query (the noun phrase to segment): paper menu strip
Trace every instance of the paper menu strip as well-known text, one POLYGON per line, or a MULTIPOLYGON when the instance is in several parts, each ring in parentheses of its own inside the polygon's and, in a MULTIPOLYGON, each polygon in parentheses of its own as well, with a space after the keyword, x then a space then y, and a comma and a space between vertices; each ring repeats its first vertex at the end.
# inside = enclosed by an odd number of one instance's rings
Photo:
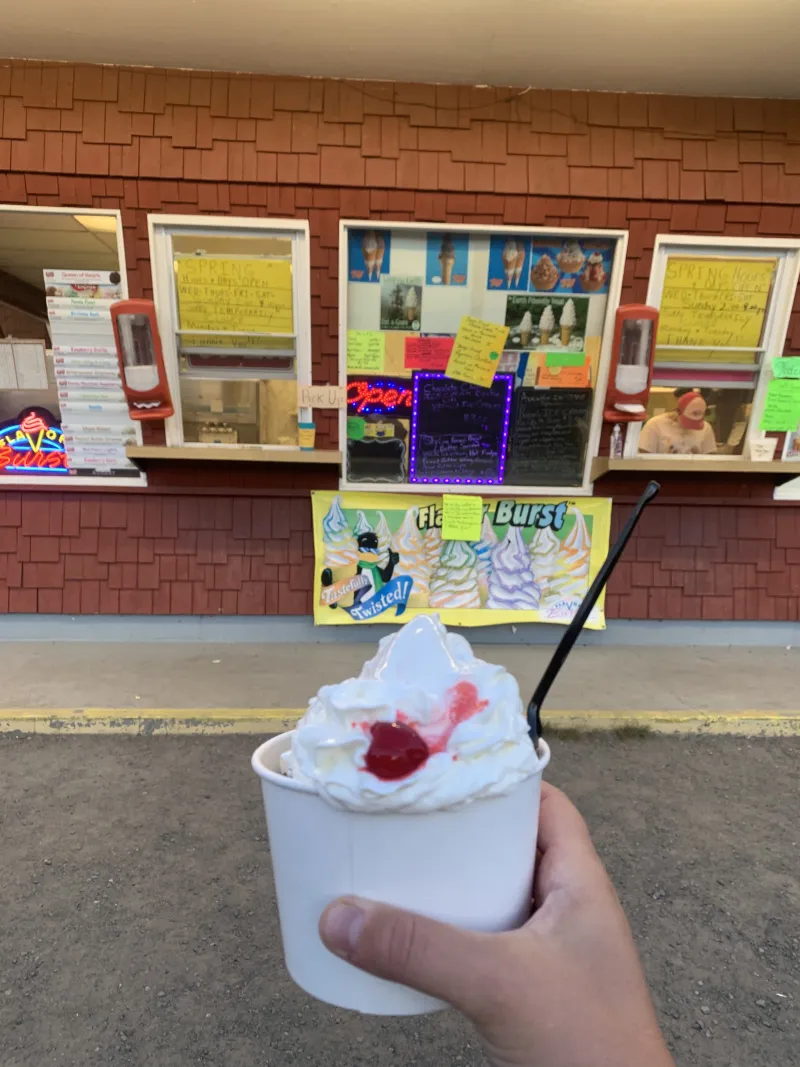
POLYGON ((46 390, 48 386, 45 352, 45 346, 43 342, 36 341, 32 342, 12 342, 13 356, 17 381, 17 388, 21 391, 27 390, 34 391, 46 390))
MULTIPOLYGON (((293 308, 292 265, 289 259, 234 258, 192 256, 177 259, 175 265, 181 330, 211 330, 245 332, 260 334, 294 334, 293 308)), ((238 339, 225 339, 227 344, 238 339)))
POLYGON ((487 388, 491 387, 509 331, 509 327, 467 316, 463 316, 446 369, 446 377, 487 388))
POLYGON ((380 373, 384 370, 385 354, 385 335, 379 331, 347 330, 347 371, 354 371, 380 373))
POLYGON ((445 494, 443 498, 442 527, 442 540, 476 541, 480 540, 483 515, 483 502, 480 496, 445 494))
MULTIPOLYGON (((774 273, 777 263, 776 259, 670 256, 667 261, 661 299, 657 341, 658 348, 672 346, 713 346, 743 348, 759 346, 774 273)), ((751 353, 723 353, 724 360, 734 362, 754 362, 751 353)), ((697 359, 697 353, 689 353, 684 358, 697 359)), ((672 353, 669 358, 683 358, 672 353)))
POLYGON ((18 388, 16 370, 14 361, 13 348, 11 343, 0 343, 0 390, 15 390, 18 388))

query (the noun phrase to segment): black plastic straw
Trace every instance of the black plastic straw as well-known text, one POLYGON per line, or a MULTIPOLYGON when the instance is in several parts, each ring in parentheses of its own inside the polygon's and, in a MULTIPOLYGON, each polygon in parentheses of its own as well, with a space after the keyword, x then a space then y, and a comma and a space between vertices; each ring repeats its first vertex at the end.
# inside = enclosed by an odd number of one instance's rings
POLYGON ((527 708, 527 716, 531 737, 535 739, 542 736, 541 707, 552 685, 560 671, 589 615, 619 560, 645 508, 660 490, 660 484, 652 480, 644 491, 620 534, 601 567, 575 615, 567 627, 553 655, 536 688, 527 708))

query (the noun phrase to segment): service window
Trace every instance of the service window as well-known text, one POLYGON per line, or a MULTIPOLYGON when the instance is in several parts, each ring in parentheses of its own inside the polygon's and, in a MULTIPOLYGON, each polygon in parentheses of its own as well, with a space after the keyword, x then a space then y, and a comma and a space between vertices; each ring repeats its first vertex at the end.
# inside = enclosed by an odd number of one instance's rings
POLYGON ((755 454, 754 442, 763 442, 762 420, 776 359, 781 358, 798 279, 800 241, 693 237, 669 235, 657 237, 647 303, 660 309, 655 351, 653 381, 645 423, 628 426, 624 453, 627 458, 655 456, 721 460, 755 454))
POLYGON ((166 427, 168 445, 266 445, 288 449, 298 449, 298 383, 311 383, 308 223, 282 220, 173 216, 149 216, 149 223, 155 300, 163 351, 175 410, 166 427))
POLYGON ((615 310, 619 300, 627 237, 626 232, 454 226, 342 221, 340 251, 340 385, 346 387, 347 409, 341 412, 340 433, 344 455, 343 488, 373 485, 384 491, 416 490, 438 492, 445 483, 453 492, 494 485, 525 492, 590 494, 590 466, 599 438, 615 310), (496 371, 489 384, 471 384, 448 375, 448 363, 456 336, 465 316, 509 329, 503 350, 496 353, 496 371))
POLYGON ((132 487, 145 484, 145 476, 127 456, 127 446, 141 444, 141 429, 131 421, 120 379, 110 311, 111 304, 128 296, 120 212, 91 209, 46 208, 0 205, 0 487, 7 488, 10 483, 44 486, 87 486, 102 482, 132 487))

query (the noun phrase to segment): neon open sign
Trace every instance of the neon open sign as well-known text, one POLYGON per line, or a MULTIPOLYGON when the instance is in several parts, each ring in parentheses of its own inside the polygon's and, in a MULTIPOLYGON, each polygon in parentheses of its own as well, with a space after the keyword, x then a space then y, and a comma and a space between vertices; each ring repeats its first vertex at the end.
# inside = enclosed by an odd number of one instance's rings
POLYGON ((413 397, 411 383, 406 379, 349 378, 347 388, 347 401, 348 411, 352 414, 392 414, 398 417, 410 417, 413 397))
POLYGON ((69 474, 62 428, 54 423, 49 413, 43 409, 28 409, 15 420, 0 427, 0 473, 11 474, 69 474))

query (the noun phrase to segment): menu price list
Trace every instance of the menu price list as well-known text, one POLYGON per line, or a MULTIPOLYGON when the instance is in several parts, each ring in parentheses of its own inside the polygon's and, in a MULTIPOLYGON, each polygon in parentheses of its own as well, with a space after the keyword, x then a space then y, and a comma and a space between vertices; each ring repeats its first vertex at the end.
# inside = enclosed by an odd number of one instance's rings
POLYGON ((65 445, 70 472, 78 476, 140 478, 140 471, 126 456, 126 446, 136 442, 136 430, 131 421, 120 379, 110 308, 122 295, 119 275, 115 272, 91 271, 45 270, 46 296, 53 348, 54 369, 65 445))

